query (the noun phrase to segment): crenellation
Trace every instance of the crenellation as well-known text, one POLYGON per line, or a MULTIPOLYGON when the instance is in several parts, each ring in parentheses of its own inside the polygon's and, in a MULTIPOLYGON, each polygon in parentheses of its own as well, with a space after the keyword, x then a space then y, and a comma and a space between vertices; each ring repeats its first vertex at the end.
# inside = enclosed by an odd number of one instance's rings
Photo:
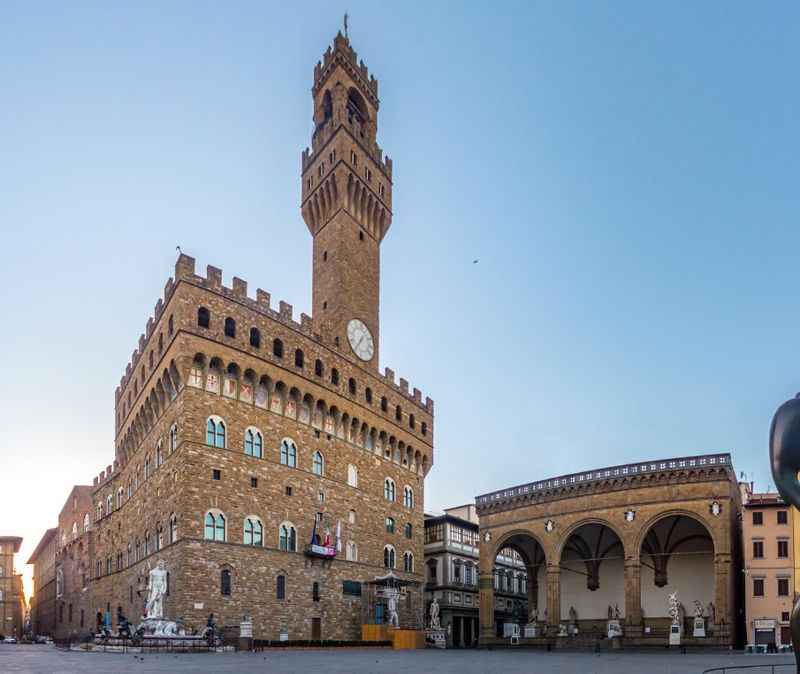
POLYGON ((413 390, 413 398, 416 403, 420 405, 421 405, 421 392, 418 388, 414 387, 413 390))
POLYGON ((218 290, 222 289, 222 270, 211 265, 207 265, 206 282, 212 288, 218 290))
POLYGON ((406 379, 401 377, 399 381, 400 389, 405 395, 408 395, 409 388, 409 384, 407 380, 406 379))
POLYGON ((153 333, 155 323, 153 317, 149 317, 146 325, 146 329, 145 333, 148 340, 153 333))
POLYGON ((393 387, 395 387, 395 373, 391 368, 385 367, 384 373, 384 377, 387 382, 393 387))
POLYGON ((138 353, 141 354, 144 352, 146 338, 144 333, 143 333, 139 335, 138 344, 138 353))
POLYGON ((434 402, 430 397, 426 397, 425 407, 428 412, 433 416, 434 412, 434 402))
POLYGON ((290 304, 281 300, 279 304, 279 311, 280 317, 284 320, 292 322, 293 306, 290 304))
POLYGON ((237 277, 233 277, 232 282, 232 291, 234 295, 239 298, 247 298, 247 282, 237 277))
POLYGON ((301 317, 300 326, 301 330, 304 334, 311 335, 313 334, 313 325, 312 318, 305 313, 301 313, 301 317))
POLYGON ((192 278, 195 274, 196 262, 195 258, 182 253, 181 252, 175 264, 175 279, 178 280, 182 278, 192 278))
POLYGON ((164 306, 164 302, 163 298, 159 298, 156 303, 154 310, 154 317, 157 321, 163 311, 164 306))
POLYGON ((263 290, 259 288, 256 292, 256 304, 257 308, 268 312, 271 311, 271 297, 270 293, 263 290))

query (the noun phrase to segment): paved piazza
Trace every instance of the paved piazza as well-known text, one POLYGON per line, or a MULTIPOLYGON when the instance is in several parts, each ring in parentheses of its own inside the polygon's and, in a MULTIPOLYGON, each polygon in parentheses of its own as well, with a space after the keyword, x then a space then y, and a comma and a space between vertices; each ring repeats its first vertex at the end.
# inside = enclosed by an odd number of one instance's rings
MULTIPOLYGON (((685 655, 662 653, 591 654, 587 653, 550 653, 535 651, 440 651, 432 650, 397 652, 383 649, 283 650, 260 653, 197 654, 180 655, 158 654, 139 656, 128 654, 63 652, 47 646, 14 646, 0 644, 0 671, 4 674, 33 674, 74 673, 78 674, 155 673, 211 672, 215 674, 252 673, 286 674, 297 672, 323 671, 329 674, 390 672, 394 674, 421 674, 451 672, 462 674, 482 674, 486 672, 549 674, 698 674, 705 669, 716 666, 791 663, 792 656, 763 656, 717 653, 691 654, 685 655)), ((769 667, 747 670, 748 674, 768 673, 769 667)), ((781 668, 778 672, 788 673, 790 668, 781 668)))

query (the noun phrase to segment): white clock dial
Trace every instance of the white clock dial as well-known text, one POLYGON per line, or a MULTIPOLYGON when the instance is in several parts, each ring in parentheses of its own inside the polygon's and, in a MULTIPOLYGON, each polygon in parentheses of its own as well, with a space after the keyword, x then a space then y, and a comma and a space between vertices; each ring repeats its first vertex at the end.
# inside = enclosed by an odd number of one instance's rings
POLYGON ((360 319, 351 319, 347 326, 347 332, 348 340, 353 351, 361 360, 366 361, 371 360, 374 354, 374 344, 372 336, 366 325, 360 319))

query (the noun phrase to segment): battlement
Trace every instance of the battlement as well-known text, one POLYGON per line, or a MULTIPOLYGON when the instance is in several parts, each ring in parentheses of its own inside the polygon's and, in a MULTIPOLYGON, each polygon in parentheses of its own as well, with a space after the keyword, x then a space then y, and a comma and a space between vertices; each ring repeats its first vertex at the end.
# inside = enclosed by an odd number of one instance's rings
POLYGON ((305 173, 317 157, 320 150, 324 148, 330 138, 334 135, 336 130, 342 126, 351 130, 353 136, 382 172, 392 181, 393 165, 392 159, 388 155, 384 155, 382 148, 376 143, 370 144, 359 138, 358 132, 353 122, 349 127, 346 122, 336 126, 332 123, 328 123, 316 131, 312 139, 312 148, 306 147, 301 154, 301 175, 305 173))
POLYGON ((120 462, 116 459, 112 465, 108 465, 105 470, 101 471, 98 476, 93 478, 93 488, 101 487, 110 482, 117 473, 120 467, 120 462))
MULTIPOLYGON (((200 287, 206 288, 227 298, 234 300, 300 333, 331 350, 345 356, 344 352, 332 342, 324 342, 321 336, 314 333, 312 318, 305 313, 301 313, 299 322, 294 319, 292 305, 280 300, 277 311, 271 307, 271 293, 258 288, 254 299, 248 296, 248 282, 234 276, 231 288, 222 285, 222 270, 211 265, 207 265, 205 277, 196 274, 196 260, 192 257, 181 253, 175 265, 175 275, 166 282, 164 293, 164 297, 159 299, 155 306, 154 316, 148 319, 146 332, 139 337, 138 348, 134 351, 117 388, 115 394, 115 401, 119 402, 122 394, 144 351, 157 323, 179 282, 184 281, 200 287)), ((399 385, 395 382, 393 370, 386 368, 384 374, 377 373, 373 375, 395 391, 432 415, 435 402, 428 396, 422 404, 422 394, 416 387, 410 394, 408 381, 401 377, 399 385)))
POLYGON ((363 61, 358 61, 357 54, 351 47, 349 39, 339 31, 334 39, 333 47, 328 46, 322 61, 318 61, 314 69, 314 79, 312 91, 315 95, 322 87, 329 76, 334 70, 337 64, 342 65, 352 78, 360 83, 372 100, 373 105, 377 108, 379 104, 378 97, 378 81, 374 76, 370 75, 367 67, 363 61))

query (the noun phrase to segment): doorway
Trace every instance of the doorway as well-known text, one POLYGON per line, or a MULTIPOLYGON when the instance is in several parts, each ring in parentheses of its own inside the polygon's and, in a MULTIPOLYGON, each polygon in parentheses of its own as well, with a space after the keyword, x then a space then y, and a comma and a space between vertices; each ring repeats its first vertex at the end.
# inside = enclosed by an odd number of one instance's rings
POLYGON ((315 616, 312 620, 311 633, 311 637, 312 641, 320 641, 322 637, 321 636, 321 618, 315 616))

